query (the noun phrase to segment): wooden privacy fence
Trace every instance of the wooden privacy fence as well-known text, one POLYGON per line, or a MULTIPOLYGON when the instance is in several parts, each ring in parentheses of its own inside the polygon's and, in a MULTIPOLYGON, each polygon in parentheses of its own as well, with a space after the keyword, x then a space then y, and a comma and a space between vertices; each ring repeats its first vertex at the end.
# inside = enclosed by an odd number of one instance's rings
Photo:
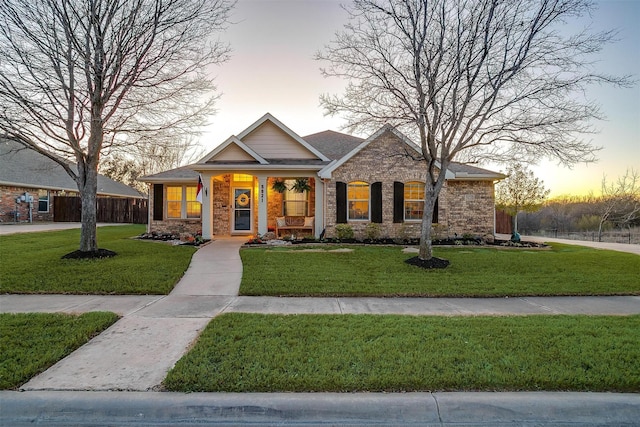
POLYGON ((500 210, 496 210, 495 214, 496 218, 496 222, 495 225, 496 229, 496 233, 503 234, 511 234, 512 232, 513 220, 512 216, 504 211, 500 210))
MULTIPOLYGON (((110 198, 106 197, 97 199, 97 222, 146 224, 148 219, 148 203, 146 199, 121 198, 110 198)), ((79 197, 57 196, 54 199, 54 222, 81 222, 81 200, 79 197)))

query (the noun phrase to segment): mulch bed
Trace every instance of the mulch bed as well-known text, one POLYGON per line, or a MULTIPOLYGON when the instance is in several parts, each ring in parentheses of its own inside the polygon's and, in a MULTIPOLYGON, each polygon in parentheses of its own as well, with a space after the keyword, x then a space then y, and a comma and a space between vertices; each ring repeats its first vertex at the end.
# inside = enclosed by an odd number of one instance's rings
POLYGON ((85 259, 108 258, 113 257, 117 255, 117 253, 106 249, 98 249, 95 251, 83 251, 77 250, 62 256, 62 259, 85 259))

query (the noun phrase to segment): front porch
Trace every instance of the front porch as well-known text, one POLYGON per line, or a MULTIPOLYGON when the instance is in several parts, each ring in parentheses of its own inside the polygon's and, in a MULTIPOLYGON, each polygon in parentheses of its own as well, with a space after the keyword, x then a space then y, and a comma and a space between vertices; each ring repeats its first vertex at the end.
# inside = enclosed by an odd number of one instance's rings
POLYGON ((263 235, 269 232, 276 232, 279 217, 305 217, 307 222, 313 221, 313 227, 302 227, 298 229, 280 229, 282 235, 289 232, 319 236, 324 227, 323 202, 324 187, 322 181, 315 176, 311 176, 308 171, 297 171, 293 170, 269 173, 248 171, 241 173, 234 171, 219 172, 207 171, 202 172, 203 185, 201 218, 203 238, 210 239, 215 236, 252 235, 263 235))

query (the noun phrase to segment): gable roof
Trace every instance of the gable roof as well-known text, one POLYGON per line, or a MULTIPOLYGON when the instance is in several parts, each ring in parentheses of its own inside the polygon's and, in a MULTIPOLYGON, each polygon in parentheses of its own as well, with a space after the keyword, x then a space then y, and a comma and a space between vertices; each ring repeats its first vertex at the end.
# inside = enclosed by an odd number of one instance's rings
MULTIPOLYGON (((61 190, 77 192, 78 188, 76 183, 58 163, 19 143, 8 139, 0 139, 0 185, 5 185, 52 190, 61 190)), ((98 179, 98 195, 138 198, 145 198, 133 188, 99 174, 98 179)), ((75 170, 77 166, 70 164, 71 168, 75 170)))
POLYGON ((331 161, 322 152, 302 138, 268 112, 259 119, 236 136, 232 136, 205 156, 192 166, 195 170, 206 169, 215 165, 229 165, 234 164, 239 165, 256 163, 262 166, 296 164, 321 165, 331 161), (268 134, 273 138, 275 136, 277 143, 268 145, 270 149, 261 150, 260 142, 262 142, 261 137, 268 134), (284 135, 286 144, 282 144, 282 139, 276 139, 284 135), (286 158, 282 158, 284 152, 286 158))
MULTIPOLYGON (((345 155, 323 168, 318 174, 320 178, 331 178, 331 174, 332 172, 355 156, 372 142, 386 132, 391 132, 410 149, 416 152, 416 154, 421 155, 419 147, 403 134, 394 127, 388 124, 383 126, 371 136, 363 141, 345 155)), ((448 175, 446 179, 450 179, 448 175)))
MULTIPOLYGON (((383 126, 376 132, 368 138, 364 140, 346 154, 325 167, 317 174, 322 178, 331 178, 332 172, 355 156, 372 142, 386 132, 391 132, 410 149, 414 150, 417 155, 423 156, 419 146, 401 132, 391 125, 388 124, 383 126)), ((446 170, 446 180, 494 180, 505 179, 505 175, 484 169, 460 163, 452 162, 446 170)), ((440 167, 438 162, 437 167, 440 167)))
MULTIPOLYGON (((224 157, 220 160, 228 160, 222 155, 226 152, 235 148, 240 150, 240 153, 244 153, 246 155, 244 159, 250 162, 252 160, 261 164, 268 164, 268 162, 240 140, 237 136, 232 136, 209 153, 197 163, 207 163, 213 160, 217 157, 224 157)), ((234 157, 238 158, 237 153, 234 157)))
POLYGON ((313 134, 304 137, 302 138, 316 148, 332 160, 337 160, 343 157, 364 141, 364 139, 350 135, 329 130, 313 134))
MULTIPOLYGON (((237 136, 232 136, 194 164, 140 178, 143 182, 192 182, 197 180, 198 175, 197 171, 262 169, 271 170, 294 169, 317 170, 320 178, 330 178, 333 171, 348 161, 386 132, 390 132, 420 157, 421 153, 419 146, 391 125, 385 125, 367 139, 329 130, 309 135, 301 138, 269 113, 267 113, 237 136), (287 135, 291 140, 310 152, 318 155, 314 158, 267 158, 256 151, 257 145, 251 146, 243 141, 267 122, 274 129, 287 135)), ((451 163, 446 172, 446 179, 451 180, 494 180, 506 178, 503 174, 459 163, 451 163)))

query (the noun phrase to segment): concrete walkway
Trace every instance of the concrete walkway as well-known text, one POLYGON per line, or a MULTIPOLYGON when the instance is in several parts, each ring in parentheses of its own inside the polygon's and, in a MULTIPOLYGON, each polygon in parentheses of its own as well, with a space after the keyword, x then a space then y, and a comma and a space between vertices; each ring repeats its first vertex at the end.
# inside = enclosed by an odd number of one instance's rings
MULTIPOLYGON (((616 243, 575 240, 555 238, 535 236, 521 236, 521 240, 526 241, 540 243, 559 243, 583 246, 597 249, 610 250, 635 254, 640 255, 640 245, 636 244, 616 243)), ((502 240, 509 240, 511 236, 506 234, 496 235, 496 238, 502 240)))
MULTIPOLYGON (((139 395, 131 392, 156 390, 169 370, 190 347, 210 320, 221 313, 235 312, 282 313, 347 313, 443 315, 605 314, 610 315, 640 314, 640 297, 439 298, 301 298, 239 297, 238 292, 243 270, 238 251, 245 238, 215 240, 196 252, 186 273, 168 296, 76 296, 54 295, 0 295, 0 312, 63 312, 74 313, 103 310, 116 312, 123 317, 103 333, 22 387, 27 393, 6 392, 0 395, 2 401, 30 407, 49 396, 52 411, 69 414, 70 401, 89 401, 94 409, 112 403, 116 408, 127 407, 130 398, 157 402, 153 414, 161 414, 165 405, 187 405, 179 415, 198 421, 198 415, 185 410, 207 404, 209 410, 202 413, 230 425, 240 425, 246 422, 273 423, 276 419, 280 425, 317 425, 329 423, 349 425, 385 424, 389 417, 374 418, 364 415, 360 408, 388 406, 383 412, 404 424, 447 425, 444 407, 436 407, 425 420, 426 413, 407 408, 402 416, 392 411, 400 405, 410 408, 417 396, 422 408, 448 394, 410 394, 390 397, 393 402, 378 394, 333 395, 324 393, 307 395, 289 394, 250 395, 214 394, 193 396, 168 393, 139 395), (129 391, 123 394, 111 393, 106 400, 100 391, 129 391), (258 406, 250 404, 256 400, 262 402, 258 406), (95 391, 88 395, 77 391, 95 391), (296 415, 289 411, 297 407, 296 415)), ((615 420, 614 425, 633 425, 640 417, 640 395, 595 394, 499 393, 451 393, 451 409, 471 406, 475 412, 466 421, 485 419, 486 423, 468 423, 463 425, 520 425, 524 423, 554 425, 551 418, 545 419, 539 409, 556 403, 560 408, 564 399, 567 417, 556 419, 574 425, 575 417, 589 408, 580 401, 597 395, 599 400, 593 408, 616 408, 616 414, 602 412, 592 420, 615 420)), ((47 408, 25 412, 25 423, 36 420, 47 408)), ((87 421, 87 414, 78 409, 78 424, 61 422, 65 425, 81 425, 87 421)), ((450 415, 451 424, 463 423, 466 416, 458 417, 450 415)), ((141 413, 151 410, 141 403, 141 413)), ((93 419, 90 425, 103 425, 93 419)))
MULTIPOLYGON (((81 227, 81 223, 71 222, 36 222, 34 223, 24 223, 12 224, 0 223, 0 235, 4 235, 24 233, 51 231, 56 231, 79 228, 81 227)), ((97 227, 110 226, 117 226, 130 225, 132 224, 120 223, 98 223, 97 227)))

